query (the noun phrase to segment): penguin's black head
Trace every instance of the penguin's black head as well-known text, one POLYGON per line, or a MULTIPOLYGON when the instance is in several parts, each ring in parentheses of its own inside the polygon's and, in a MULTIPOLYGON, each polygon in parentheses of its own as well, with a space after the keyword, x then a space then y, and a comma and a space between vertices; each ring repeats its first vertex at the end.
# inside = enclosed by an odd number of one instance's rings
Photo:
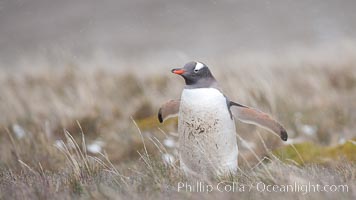
POLYGON ((192 86, 192 88, 199 88, 208 87, 212 85, 212 84, 216 82, 208 67, 204 64, 200 62, 197 62, 193 61, 186 64, 185 64, 183 68, 181 68, 171 69, 172 73, 180 75, 185 79, 185 82, 187 86, 192 86))

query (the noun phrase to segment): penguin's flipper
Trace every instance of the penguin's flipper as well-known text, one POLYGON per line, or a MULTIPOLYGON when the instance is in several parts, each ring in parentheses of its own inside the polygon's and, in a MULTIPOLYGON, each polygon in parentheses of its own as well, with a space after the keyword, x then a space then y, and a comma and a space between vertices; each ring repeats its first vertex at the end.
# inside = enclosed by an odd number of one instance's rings
POLYGON ((229 102, 230 110, 232 107, 235 114, 236 114, 237 119, 245 123, 252 124, 259 126, 275 133, 279 135, 283 141, 287 141, 288 135, 284 127, 278 122, 270 116, 267 114, 263 112, 256 109, 245 106, 231 101, 229 102))
POLYGON ((179 111, 180 104, 180 100, 171 100, 164 104, 163 104, 159 110, 158 115, 159 122, 161 123, 166 120, 173 117, 177 116, 179 111))

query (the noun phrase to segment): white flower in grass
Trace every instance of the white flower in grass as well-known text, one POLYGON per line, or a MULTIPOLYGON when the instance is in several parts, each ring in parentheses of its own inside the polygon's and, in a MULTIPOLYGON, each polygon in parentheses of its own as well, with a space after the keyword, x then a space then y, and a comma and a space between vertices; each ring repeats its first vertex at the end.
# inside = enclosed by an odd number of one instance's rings
POLYGON ((91 153, 96 154, 101 153, 102 149, 103 145, 104 147, 104 142, 102 141, 97 140, 92 143, 88 145, 87 146, 87 150, 91 153))
POLYGON ((318 129, 317 126, 310 125, 304 124, 305 125, 301 125, 300 128, 304 134, 311 136, 314 136, 317 132, 318 129))
POLYGON ((26 134, 25 130, 19 125, 17 124, 13 124, 12 127, 13 132, 14 132, 16 137, 19 139, 23 138, 26 134))
POLYGON ((174 156, 168 153, 166 153, 162 155, 162 158, 165 164, 172 165, 173 164, 175 160, 174 156))
POLYGON ((164 145, 169 148, 174 148, 176 145, 176 143, 174 139, 169 137, 165 139, 164 138, 163 143, 164 145))
POLYGON ((56 140, 54 144, 55 146, 56 147, 62 149, 64 149, 65 144, 64 144, 63 140, 56 140))

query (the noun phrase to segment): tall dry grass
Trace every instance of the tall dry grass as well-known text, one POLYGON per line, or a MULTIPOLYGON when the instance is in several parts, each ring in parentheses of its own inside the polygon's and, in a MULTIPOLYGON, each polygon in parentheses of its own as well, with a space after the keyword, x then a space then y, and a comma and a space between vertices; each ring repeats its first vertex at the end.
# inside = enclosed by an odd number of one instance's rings
POLYGON ((160 105, 167 100, 179 98, 180 92, 183 87, 183 81, 178 77, 171 75, 168 68, 162 68, 152 73, 144 74, 129 70, 125 72, 104 68, 86 68, 79 63, 67 65, 62 68, 42 68, 31 71, 22 69, 14 72, 2 70, 0 80, 0 199, 36 199, 40 198, 69 199, 73 198, 118 199, 131 198, 135 199, 150 198, 215 198, 222 195, 227 198, 239 197, 252 199, 272 197, 278 199, 289 197, 298 199, 309 198, 355 198, 355 161, 354 156, 356 109, 356 58, 348 52, 356 52, 352 47, 342 57, 338 54, 316 52, 262 56, 253 57, 246 55, 233 57, 208 64, 228 96, 235 101, 255 107, 270 113, 285 125, 290 136, 289 142, 285 144, 277 137, 261 129, 237 122, 239 151, 239 173, 235 176, 221 177, 211 181, 212 185, 220 181, 237 182, 247 187, 260 182, 274 184, 312 183, 325 184, 346 184, 349 188, 349 192, 317 192, 304 195, 300 192, 278 193, 258 192, 254 187, 250 192, 232 193, 221 193, 217 191, 208 194, 204 193, 177 192, 177 183, 187 181, 178 168, 176 121, 172 120, 162 125, 158 124, 156 113, 160 105), (320 145, 320 149, 331 148, 332 155, 318 154, 312 149, 299 149, 298 143, 310 142, 314 145, 320 145), (312 151, 319 156, 318 163, 314 157, 308 159, 307 154, 312 151), (287 151, 274 152, 291 144, 297 144, 287 151), (291 157, 290 151, 297 156, 296 160, 291 157), (346 152, 349 156, 344 156, 342 152, 346 152), (349 147, 339 146, 345 144, 349 147))

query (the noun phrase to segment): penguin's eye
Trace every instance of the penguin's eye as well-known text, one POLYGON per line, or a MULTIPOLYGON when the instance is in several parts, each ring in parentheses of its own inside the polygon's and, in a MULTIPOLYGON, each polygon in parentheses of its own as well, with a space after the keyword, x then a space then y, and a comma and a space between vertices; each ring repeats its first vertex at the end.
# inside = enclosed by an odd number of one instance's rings
POLYGON ((198 62, 197 61, 194 69, 195 74, 196 73, 198 73, 200 69, 202 69, 204 66, 202 63, 198 62))

